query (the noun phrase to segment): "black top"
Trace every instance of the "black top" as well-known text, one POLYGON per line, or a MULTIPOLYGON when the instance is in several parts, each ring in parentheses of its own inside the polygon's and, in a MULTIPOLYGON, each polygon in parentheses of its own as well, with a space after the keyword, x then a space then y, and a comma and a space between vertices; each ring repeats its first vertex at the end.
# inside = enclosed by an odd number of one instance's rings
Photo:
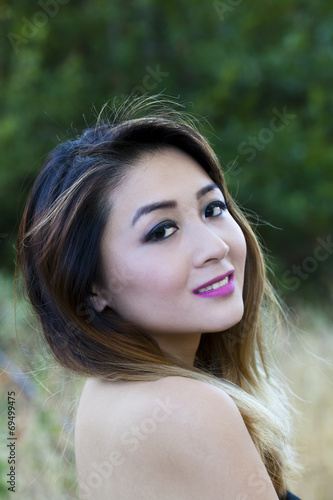
POLYGON ((287 492, 287 496, 286 496, 285 500, 300 500, 299 497, 297 497, 291 493, 289 492, 287 492))

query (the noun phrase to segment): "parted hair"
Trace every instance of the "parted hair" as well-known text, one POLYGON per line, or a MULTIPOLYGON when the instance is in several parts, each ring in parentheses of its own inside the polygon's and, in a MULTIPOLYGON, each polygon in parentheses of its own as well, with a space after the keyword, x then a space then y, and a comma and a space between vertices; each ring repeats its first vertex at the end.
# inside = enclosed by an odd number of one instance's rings
POLYGON ((55 358, 64 367, 82 375, 122 380, 154 380, 168 376, 181 376, 201 380, 219 387, 232 397, 238 408, 280 498, 284 498, 288 474, 294 467, 294 457, 290 442, 290 409, 282 382, 272 364, 270 347, 279 323, 280 306, 267 279, 262 249, 250 224, 228 191, 220 164, 212 148, 189 116, 159 98, 151 97, 131 100, 114 111, 111 119, 108 112, 100 115, 95 126, 85 131, 81 136, 58 145, 48 156, 36 180, 26 205, 19 229, 17 248, 17 261, 28 297, 41 323, 43 335, 55 358), (108 218, 112 216, 112 193, 146 152, 160 151, 172 146, 186 153, 199 163, 221 190, 229 204, 229 211, 242 230, 246 240, 247 250, 243 295, 244 313, 240 322, 220 333, 202 333, 193 367, 164 352, 150 335, 120 318, 113 309, 95 310, 92 298, 92 286, 103 281, 103 270, 101 265, 100 242, 108 218))

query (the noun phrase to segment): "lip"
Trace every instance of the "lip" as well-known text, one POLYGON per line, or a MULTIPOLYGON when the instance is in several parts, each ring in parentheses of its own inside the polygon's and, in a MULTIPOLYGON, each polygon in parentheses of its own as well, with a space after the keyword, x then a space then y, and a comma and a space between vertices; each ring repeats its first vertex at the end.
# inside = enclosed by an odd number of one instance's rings
POLYGON ((235 290, 234 277, 234 269, 222 275, 217 277, 201 285, 192 291, 198 297, 222 297, 231 294, 235 290), (196 293, 202 288, 204 288, 222 280, 229 276, 230 277, 228 282, 225 286, 212 290, 200 293, 196 293))

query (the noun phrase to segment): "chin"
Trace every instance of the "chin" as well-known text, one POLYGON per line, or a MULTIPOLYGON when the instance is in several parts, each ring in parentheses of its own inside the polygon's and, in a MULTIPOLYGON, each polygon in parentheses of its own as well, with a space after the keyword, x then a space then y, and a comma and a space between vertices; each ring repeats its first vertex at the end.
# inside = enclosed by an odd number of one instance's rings
POLYGON ((224 331, 234 326, 240 322, 243 317, 244 313, 244 305, 242 300, 242 302, 231 308, 225 313, 223 315, 222 322, 220 317, 216 324, 215 328, 209 331, 214 332, 224 331))

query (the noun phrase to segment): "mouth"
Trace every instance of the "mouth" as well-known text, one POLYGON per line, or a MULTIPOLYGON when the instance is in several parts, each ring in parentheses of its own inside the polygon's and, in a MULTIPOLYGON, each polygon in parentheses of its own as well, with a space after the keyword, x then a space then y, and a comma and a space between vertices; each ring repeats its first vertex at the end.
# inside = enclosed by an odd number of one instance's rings
POLYGON ((197 295, 210 296, 223 296, 233 292, 235 287, 233 278, 234 270, 232 270, 222 276, 220 276, 208 282, 193 290, 193 293, 197 295))

